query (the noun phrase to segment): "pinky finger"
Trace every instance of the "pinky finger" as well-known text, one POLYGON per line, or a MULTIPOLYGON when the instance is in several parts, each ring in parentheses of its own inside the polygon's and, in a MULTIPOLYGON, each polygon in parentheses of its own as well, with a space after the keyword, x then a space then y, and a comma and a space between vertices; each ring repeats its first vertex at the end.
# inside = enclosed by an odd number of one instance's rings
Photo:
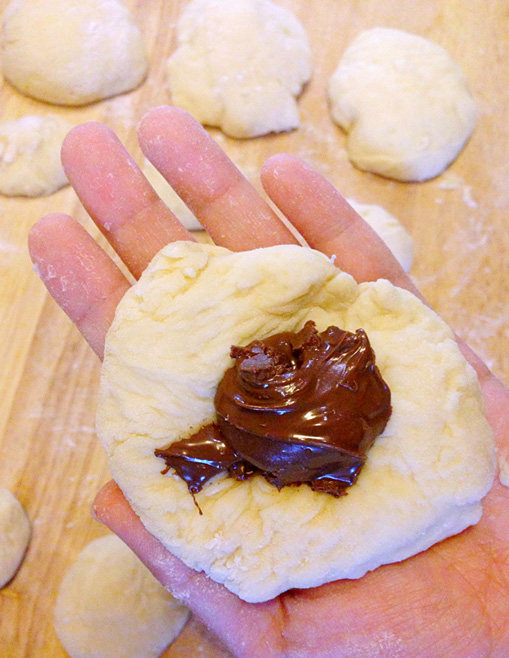
POLYGON ((40 219, 32 228, 29 237, 29 248, 31 257, 38 273, 51 295, 79 329, 96 354, 102 359, 106 333, 113 319, 116 307, 121 298, 129 287, 129 282, 110 258, 81 226, 69 216, 61 214, 51 214, 40 219))

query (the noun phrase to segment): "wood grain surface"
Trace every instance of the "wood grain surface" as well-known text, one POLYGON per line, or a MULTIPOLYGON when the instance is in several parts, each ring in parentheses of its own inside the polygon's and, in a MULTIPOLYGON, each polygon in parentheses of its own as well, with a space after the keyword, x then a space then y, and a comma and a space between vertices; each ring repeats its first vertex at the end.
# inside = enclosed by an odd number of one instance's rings
MULTIPOLYGON (((300 155, 331 179, 345 195, 367 203, 379 203, 400 219, 414 237, 414 263, 411 273, 429 301, 507 383, 509 379, 508 336, 509 173, 508 169, 509 9, 505 0, 483 2, 471 0, 278 0, 278 4, 294 10, 308 32, 313 52, 314 73, 300 100, 301 128, 290 133, 240 141, 228 139, 215 129, 210 132, 256 184, 256 172, 264 160, 273 153, 285 151, 300 155), (438 178, 422 184, 402 184, 356 170, 347 159, 344 134, 330 121, 326 96, 326 85, 343 50, 361 30, 376 26, 394 27, 417 33, 444 46, 464 70, 479 107, 479 121, 473 137, 453 165, 438 178)), ((71 213, 97 234, 70 187, 42 199, 0 198, 0 486, 9 487, 22 501, 33 524, 33 536, 26 558, 15 578, 0 593, 0 656, 16 658, 26 656, 59 658, 66 655, 53 630, 53 610, 60 581, 79 551, 93 538, 106 532, 89 514, 95 492, 109 477, 106 462, 93 430, 100 363, 65 316, 50 299, 31 266, 26 247, 27 232, 39 216, 52 210, 71 213)), ((142 29, 150 59, 150 72, 146 81, 133 92, 81 108, 54 107, 23 96, 4 81, 0 90, 0 120, 11 120, 26 114, 56 113, 75 123, 98 119, 113 127, 140 163, 143 158, 136 142, 135 127, 145 110, 171 101, 165 82, 165 61, 175 47, 175 23, 185 1, 128 2, 142 29)), ((194 619, 164 656, 223 656, 227 654, 194 619)), ((7 3, 0 0, 2 12, 7 3)))

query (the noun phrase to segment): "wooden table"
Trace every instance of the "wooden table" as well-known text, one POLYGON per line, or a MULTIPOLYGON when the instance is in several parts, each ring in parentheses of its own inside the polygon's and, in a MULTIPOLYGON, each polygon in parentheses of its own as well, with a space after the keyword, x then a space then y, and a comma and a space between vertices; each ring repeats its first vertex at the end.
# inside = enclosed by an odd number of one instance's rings
MULTIPOLYGON (((430 302, 505 381, 509 381, 508 318, 509 191, 508 146, 509 15, 504 0, 406 0, 279 0, 279 4, 294 10, 309 33, 314 59, 314 77, 300 98, 301 128, 291 133, 244 141, 229 140, 216 130, 211 133, 252 179, 267 156, 283 150, 302 156, 332 180, 345 195, 367 203, 378 203, 398 217, 413 236, 415 249, 412 275, 430 302), (329 120, 325 86, 342 52, 360 30, 376 26, 395 27, 419 34, 443 45, 463 68, 479 106, 479 122, 474 135, 455 163, 437 179, 421 184, 403 184, 358 171, 347 160, 344 134, 329 120)), ((33 523, 33 536, 26 559, 14 580, 0 592, 0 656, 60 657, 66 655, 54 633, 52 615, 61 577, 87 542, 106 531, 89 516, 94 493, 109 477, 105 459, 94 434, 94 416, 100 364, 68 320, 49 297, 33 270, 26 249, 27 231, 40 215, 53 210, 72 213, 95 232, 70 187, 44 199, 0 199, 0 485, 11 489, 23 502, 33 523)), ((175 22, 184 2, 128 2, 144 31, 151 64, 148 80, 134 92, 82 108, 58 108, 24 97, 4 82, 0 92, 0 118, 7 121, 28 114, 57 113, 76 123, 94 119, 111 124, 141 163, 142 157, 136 143, 135 124, 151 106, 171 102, 165 86, 164 63, 175 46, 175 22)), ((227 655, 194 620, 164 656, 220 656, 227 655)))

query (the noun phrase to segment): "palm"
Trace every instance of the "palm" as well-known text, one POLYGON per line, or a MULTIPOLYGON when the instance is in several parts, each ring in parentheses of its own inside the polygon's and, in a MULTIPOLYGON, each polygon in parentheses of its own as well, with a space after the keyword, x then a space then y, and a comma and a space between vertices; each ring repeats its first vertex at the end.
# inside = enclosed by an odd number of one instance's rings
POLYGON ((497 540, 498 522, 502 517, 502 506, 507 503, 507 495, 497 487, 486 502, 483 520, 479 525, 403 563, 383 567, 357 581, 341 581, 313 590, 285 597, 286 619, 291 621, 285 633, 294 655, 318 656, 328 647, 342 647, 336 655, 357 656, 476 656, 506 655, 508 638, 502 634, 497 639, 493 623, 497 616, 502 629, 507 613, 507 538, 497 540), (497 519, 497 529, 492 528, 497 519))
MULTIPOLYGON (((314 589, 290 591, 267 603, 254 605, 244 603, 219 586, 207 585, 208 596, 203 598, 202 576, 190 571, 160 547, 156 548, 116 486, 110 485, 101 492, 97 502, 101 515, 112 528, 120 532, 155 568, 156 575, 182 598, 193 603, 194 608, 202 618, 238 656, 266 656, 305 657, 334 656, 363 657, 392 656, 505 657, 509 646, 508 600, 509 586, 509 520, 506 512, 509 501, 509 490, 496 482, 484 502, 484 514, 479 524, 401 563, 382 567, 358 580, 334 582, 314 589), (219 617, 216 612, 219 606, 222 612, 219 617)), ((499 429, 507 436, 507 391, 490 377, 485 384, 488 415, 501 419, 505 415, 505 424, 499 421, 499 429)))
MULTIPOLYGON (((120 535, 152 569, 158 578, 201 617, 237 656, 507 656, 509 636, 506 619, 509 615, 509 523, 502 514, 509 493, 497 481, 485 501, 483 518, 478 525, 400 564, 385 566, 356 581, 338 581, 315 589, 291 591, 265 604, 248 604, 178 561, 147 533, 113 482, 101 491, 95 503, 96 515, 120 535)), ((145 117, 139 133, 143 149, 199 217, 215 241, 234 250, 294 241, 290 233, 201 129, 184 112, 161 107, 145 117), (239 212, 245 217, 241 228, 234 220, 239 212)), ((63 159, 70 179, 86 207, 135 277, 139 275, 157 250, 172 239, 192 239, 157 198, 115 138, 102 126, 86 125, 73 131, 63 148, 63 159)), ((276 156, 264 167, 263 182, 268 194, 311 245, 335 256, 339 265, 362 281, 382 276, 417 292, 388 251, 329 184, 293 158, 276 156), (364 259, 357 258, 362 245, 364 259)), ((55 214, 42 219, 33 229, 30 241, 32 255, 50 292, 75 322, 98 355, 102 355, 105 334, 113 316, 115 306, 130 284, 100 248, 69 218, 55 214)), ((485 393, 487 413, 496 431, 500 450, 508 450, 509 394, 466 347, 467 356, 478 372, 485 393)))

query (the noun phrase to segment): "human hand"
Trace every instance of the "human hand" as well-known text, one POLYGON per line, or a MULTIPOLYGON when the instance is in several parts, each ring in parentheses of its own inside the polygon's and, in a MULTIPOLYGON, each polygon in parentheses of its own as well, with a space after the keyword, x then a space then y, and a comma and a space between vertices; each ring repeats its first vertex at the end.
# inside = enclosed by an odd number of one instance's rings
MULTIPOLYGON (((484 503, 479 524, 403 562, 381 567, 358 580, 341 580, 314 589, 290 591, 267 603, 248 604, 202 574, 190 570, 147 532, 114 483, 110 483, 96 496, 94 515, 124 539, 168 589, 193 610, 236 656, 293 657, 346 656, 506 656, 509 652, 509 520, 509 491, 496 480, 484 503)), ((297 240, 196 122, 178 108, 160 107, 147 114, 139 126, 141 148, 198 217, 216 243, 236 251, 297 240)), ((74 129, 63 144, 63 162, 69 178, 83 204, 136 279, 156 252, 172 239, 194 239, 163 205, 111 131, 100 124, 85 124, 74 129)), ((336 255, 336 264, 360 281, 384 278, 419 295, 388 249, 330 184, 296 158, 280 154, 269 159, 262 169, 262 182, 269 196, 310 245, 330 256, 336 255)), ((39 273, 54 298, 73 320, 100 358, 117 303, 131 283, 79 224, 67 216, 55 214, 42 218, 30 232, 30 251, 39 273)), ((495 431, 500 452, 509 455, 509 393, 466 346, 461 345, 465 355, 477 372, 485 397, 487 415, 495 431)))

